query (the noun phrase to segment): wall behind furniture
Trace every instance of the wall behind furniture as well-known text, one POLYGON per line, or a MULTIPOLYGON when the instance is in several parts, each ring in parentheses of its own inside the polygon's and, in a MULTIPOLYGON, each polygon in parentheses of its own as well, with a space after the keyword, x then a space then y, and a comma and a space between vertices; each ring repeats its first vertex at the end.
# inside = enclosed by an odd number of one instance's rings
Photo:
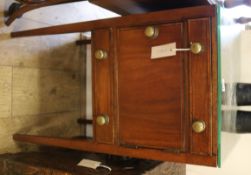
POLYGON ((22 149, 28 149, 28 147, 21 147, 12 140, 13 133, 26 133, 38 135, 45 135, 65 137, 71 137, 80 134, 80 128, 76 121, 81 115, 81 109, 84 105, 81 96, 81 87, 84 86, 81 82, 81 76, 85 76, 84 68, 85 58, 85 48, 80 46, 75 46, 75 41, 80 39, 80 34, 74 34, 47 36, 11 39, 9 35, 11 31, 28 29, 81 21, 111 16, 112 13, 93 6, 86 2, 68 4, 49 7, 36 10, 29 12, 20 19, 16 20, 10 27, 4 26, 4 12, 11 2, 8 0, 5 1, 1 0, 0 3, 0 143, 0 153, 12 152, 16 152, 22 149))

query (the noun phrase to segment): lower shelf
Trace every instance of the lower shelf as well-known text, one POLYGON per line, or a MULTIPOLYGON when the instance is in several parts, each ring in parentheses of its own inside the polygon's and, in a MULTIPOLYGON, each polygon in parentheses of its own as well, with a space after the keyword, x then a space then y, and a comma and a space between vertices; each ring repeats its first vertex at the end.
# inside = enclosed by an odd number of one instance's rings
POLYGON ((211 166, 216 166, 217 162, 217 157, 215 156, 196 155, 187 153, 173 153, 161 150, 147 149, 140 148, 136 149, 127 148, 116 145, 101 144, 86 140, 82 139, 73 139, 59 138, 39 136, 14 134, 13 139, 16 141, 35 144, 51 146, 56 147, 66 148, 76 150, 92 152, 99 153, 104 153, 114 155, 132 157, 137 158, 157 160, 162 161, 166 161, 182 163, 197 164, 211 166))
POLYGON ((108 166, 112 168, 112 175, 169 175, 173 174, 180 175, 185 175, 186 171, 186 168, 184 164, 178 164, 165 162, 153 161, 149 161, 138 159, 132 159, 121 157, 113 156, 109 156, 102 154, 87 153, 83 152, 76 151, 72 151, 61 149, 45 149, 39 152, 20 153, 14 154, 8 154, 0 155, 0 175, 5 175, 10 174, 37 175, 41 174, 46 175, 101 175, 111 174, 105 169, 99 168, 96 170, 88 168, 77 166, 77 163, 84 158, 87 159, 99 161, 108 166))

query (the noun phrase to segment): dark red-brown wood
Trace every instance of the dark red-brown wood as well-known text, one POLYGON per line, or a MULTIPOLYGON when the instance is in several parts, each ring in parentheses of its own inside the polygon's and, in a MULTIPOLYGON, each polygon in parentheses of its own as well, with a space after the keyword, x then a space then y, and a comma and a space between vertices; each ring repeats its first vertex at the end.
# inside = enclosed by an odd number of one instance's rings
POLYGON ((181 52, 175 56, 156 59, 151 59, 151 47, 165 44, 175 42, 179 48, 183 48, 183 40, 184 36, 182 23, 172 23, 174 24, 158 25, 154 26, 160 31, 158 35, 154 40, 145 36, 144 31, 147 26, 128 28, 120 28, 118 36, 118 80, 119 126, 120 144, 167 149, 175 151, 180 151, 184 150, 184 130, 183 126, 184 120, 184 108, 185 90, 184 85, 185 81, 184 76, 184 56, 181 52))
POLYGON ((95 139, 91 142, 83 140, 70 140, 42 137, 18 135, 14 136, 14 140, 39 144, 44 144, 82 150, 99 152, 134 157, 216 166, 217 162, 217 46, 216 19, 216 8, 211 6, 188 8, 176 10, 171 10, 146 14, 134 15, 118 18, 79 23, 34 30, 12 33, 15 37, 51 34, 58 34, 74 32, 92 31, 93 102, 94 118, 93 122, 95 139), (203 51, 197 55, 189 52, 177 52, 176 56, 152 60, 150 56, 152 46, 167 44, 175 41, 178 48, 185 48, 190 47, 190 42, 200 42, 203 46, 203 51), (149 25, 157 27, 160 31, 157 38, 147 38, 144 34, 144 29, 149 25), (195 133, 192 129, 192 123, 197 120, 203 120, 206 124, 206 130, 201 133, 195 133), (101 126, 96 125, 96 116, 106 114, 111 118, 109 124, 101 126), (105 50, 108 54, 107 59, 99 60, 95 58, 94 54, 97 49, 105 50))
POLYGON ((93 32, 92 49, 92 72, 93 78, 92 76, 93 84, 93 115, 95 134, 95 140, 100 143, 114 143, 114 125, 113 104, 112 106, 113 100, 113 73, 112 75, 113 69, 113 51, 111 47, 112 38, 111 37, 111 29, 103 29, 101 30, 97 30, 93 32), (101 115, 109 117, 109 123, 102 126, 96 125, 96 118, 101 115), (107 58, 102 60, 96 59, 95 56, 95 51, 102 50, 107 52, 107 58))
POLYGON ((191 126, 194 121, 199 120, 203 120, 206 125, 206 129, 204 133, 199 133, 191 132, 192 135, 191 140, 191 152, 197 154, 212 154, 212 125, 211 121, 212 115, 211 116, 212 108, 212 80, 211 50, 211 22, 209 18, 202 18, 198 19, 194 19, 188 20, 188 39, 192 42, 200 42, 203 47, 202 53, 197 55, 189 54, 189 61, 190 83, 190 104, 191 126))
POLYGON ((218 124, 218 104, 221 103, 221 99, 218 99, 218 66, 221 66, 219 65, 218 64, 218 48, 220 44, 217 39, 217 34, 218 28, 214 26, 217 26, 217 16, 213 16, 212 18, 211 16, 211 43, 212 41, 211 48, 211 57, 212 73, 211 71, 212 81, 211 83, 212 87, 212 120, 211 118, 212 126, 212 147, 213 155, 217 155, 218 151, 218 127, 220 127, 218 124))
POLYGON ((197 164, 211 166, 215 166, 217 161, 217 155, 209 156, 204 156, 187 153, 178 153, 180 154, 175 153, 158 150, 141 148, 137 149, 132 149, 118 146, 114 145, 110 145, 92 142, 93 141, 88 141, 77 139, 56 138, 50 137, 35 136, 15 134, 13 137, 14 140, 28 143, 44 145, 66 148, 77 150, 87 151, 99 153, 108 153, 113 155, 128 156, 138 158, 158 160, 165 161, 178 162, 182 163, 197 164))

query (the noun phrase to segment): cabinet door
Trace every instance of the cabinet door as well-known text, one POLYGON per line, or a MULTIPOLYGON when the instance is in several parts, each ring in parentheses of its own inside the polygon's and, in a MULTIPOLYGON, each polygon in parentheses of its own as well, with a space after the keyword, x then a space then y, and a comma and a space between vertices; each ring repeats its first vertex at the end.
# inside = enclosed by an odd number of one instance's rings
POLYGON ((205 126, 205 130, 202 132, 194 132, 192 128, 190 130, 191 134, 190 141, 191 153, 195 154, 208 155, 212 155, 212 149, 213 137, 212 133, 216 132, 213 128, 213 123, 216 118, 215 116, 213 117, 215 109, 212 108, 217 102, 213 102, 214 94, 213 88, 215 88, 213 77, 213 68, 215 67, 214 63, 212 59, 213 49, 211 46, 211 24, 209 18, 199 18, 197 19, 191 19, 187 21, 188 27, 188 36, 190 41, 194 41, 199 42, 203 45, 203 52, 197 55, 189 54, 189 85, 189 89, 190 97, 189 95, 190 113, 191 122, 190 126, 194 126, 193 125, 196 121, 203 122, 205 126))
POLYGON ((92 33, 93 37, 92 50, 93 86, 94 87, 93 94, 93 115, 94 129, 95 141, 99 143, 103 143, 110 144, 114 142, 114 138, 113 125, 114 125, 113 116, 112 104, 113 92, 112 82, 113 82, 112 74, 113 70, 112 68, 113 62, 113 53, 111 50, 111 30, 107 29, 99 29, 101 30, 96 30, 92 33))
POLYGON ((118 51, 117 55, 118 67, 118 96, 119 118, 119 141, 121 145, 140 147, 146 147, 160 149, 167 149, 177 151, 185 150, 185 136, 184 132, 185 110, 186 78, 186 62, 184 58, 184 53, 177 53, 177 55, 168 57, 163 57, 159 59, 151 59, 151 48, 154 46, 175 42, 178 47, 183 47, 184 36, 182 23, 173 23, 154 27, 156 33, 156 37, 146 37, 145 32, 146 26, 125 28, 120 29, 118 33, 118 51))

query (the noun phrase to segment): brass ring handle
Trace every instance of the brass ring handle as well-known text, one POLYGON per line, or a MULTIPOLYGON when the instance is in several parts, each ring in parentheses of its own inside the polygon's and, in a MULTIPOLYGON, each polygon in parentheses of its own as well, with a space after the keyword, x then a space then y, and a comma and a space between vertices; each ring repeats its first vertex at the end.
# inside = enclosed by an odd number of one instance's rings
POLYGON ((106 115, 99 115, 101 116, 97 116, 96 121, 96 123, 100 126, 106 125, 109 124, 109 117, 106 115))
POLYGON ((192 128, 195 133, 201 133, 205 131, 206 127, 206 125, 204 121, 201 121, 200 120, 193 122, 192 127, 192 128))
POLYGON ((153 39, 157 37, 159 33, 159 31, 157 27, 153 26, 148 26, 147 28, 146 26, 144 33, 146 37, 153 39))
POLYGON ((99 49, 100 50, 96 50, 95 53, 95 58, 100 60, 105 59, 106 59, 108 55, 106 51, 99 49))

